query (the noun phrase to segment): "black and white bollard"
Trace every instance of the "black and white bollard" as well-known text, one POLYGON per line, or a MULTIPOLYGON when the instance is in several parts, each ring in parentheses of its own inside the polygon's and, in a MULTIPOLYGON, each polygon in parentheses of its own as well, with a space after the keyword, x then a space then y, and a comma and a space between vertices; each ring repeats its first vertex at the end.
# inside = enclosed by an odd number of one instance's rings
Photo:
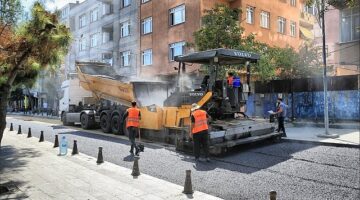
POLYGON ((55 135, 55 139, 53 148, 59 147, 59 144, 58 135, 55 135))
POLYGON ((27 138, 31 138, 32 137, 31 128, 29 126, 28 131, 27 138))
POLYGON ((186 170, 186 177, 184 187, 183 193, 186 194, 193 194, 194 192, 192 188, 191 174, 191 170, 186 170))
POLYGON ((134 177, 138 177, 140 174, 138 161, 139 159, 139 157, 134 157, 134 162, 132 172, 131 176, 132 175, 134 177))
POLYGON ((97 162, 95 163, 100 164, 104 162, 103 159, 102 151, 102 147, 99 147, 97 161, 97 162))
POLYGON ((44 142, 44 136, 43 131, 41 131, 40 138, 39 137, 39 142, 44 142))
POLYGON ((11 131, 15 130, 13 128, 13 123, 11 123, 10 127, 10 131, 11 131))
POLYGON ((22 134, 21 127, 21 126, 20 124, 18 130, 17 134, 22 134))
POLYGON ((270 200, 276 200, 277 192, 275 191, 271 191, 269 192, 270 200))
POLYGON ((74 140, 73 148, 72 152, 72 156, 73 155, 79 154, 77 146, 77 140, 74 140))

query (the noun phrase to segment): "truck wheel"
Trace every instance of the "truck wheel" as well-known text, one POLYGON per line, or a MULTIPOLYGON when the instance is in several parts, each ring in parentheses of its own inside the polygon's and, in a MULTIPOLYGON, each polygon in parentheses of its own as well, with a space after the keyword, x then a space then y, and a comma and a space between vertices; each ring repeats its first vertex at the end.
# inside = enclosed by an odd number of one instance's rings
POLYGON ((120 126, 121 128, 120 124, 121 125, 119 116, 118 115, 114 115, 111 119, 111 129, 113 133, 117 135, 121 134, 120 129, 121 131, 120 126))
POLYGON ((111 125, 110 120, 109 120, 107 115, 105 114, 101 116, 100 121, 100 126, 102 130, 104 133, 108 133, 112 131, 111 129, 111 125))
POLYGON ((81 115, 80 119, 82 128, 85 129, 89 129, 90 128, 89 121, 87 114, 86 115, 85 113, 81 115))

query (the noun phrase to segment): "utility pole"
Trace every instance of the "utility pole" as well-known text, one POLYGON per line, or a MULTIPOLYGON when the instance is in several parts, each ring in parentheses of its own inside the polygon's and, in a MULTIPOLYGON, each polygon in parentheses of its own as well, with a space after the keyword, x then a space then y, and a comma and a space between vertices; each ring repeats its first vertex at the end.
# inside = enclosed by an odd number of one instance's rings
POLYGON ((328 84, 327 78, 327 74, 326 55, 326 47, 325 49, 326 44, 325 25, 325 0, 321 0, 321 10, 320 15, 321 19, 322 35, 322 47, 323 65, 324 69, 323 70, 323 75, 324 95, 324 117, 325 133, 323 134, 319 134, 318 137, 332 138, 336 138, 339 137, 338 135, 329 133, 329 126, 328 107, 327 83, 328 84))

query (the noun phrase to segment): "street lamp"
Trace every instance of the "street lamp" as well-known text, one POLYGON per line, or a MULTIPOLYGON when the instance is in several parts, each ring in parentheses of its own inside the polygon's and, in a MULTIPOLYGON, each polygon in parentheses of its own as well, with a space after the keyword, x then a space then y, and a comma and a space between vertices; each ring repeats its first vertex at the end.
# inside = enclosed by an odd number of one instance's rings
POLYGON ((328 108, 328 104, 327 87, 327 83, 328 83, 327 79, 327 75, 326 56, 326 51, 325 47, 326 43, 325 32, 325 0, 322 0, 321 3, 321 12, 320 12, 322 27, 322 44, 323 42, 322 49, 323 63, 324 67, 323 71, 323 75, 324 95, 324 117, 325 133, 317 135, 318 137, 331 138, 335 138, 340 137, 336 134, 330 134, 329 131, 329 125, 328 108))

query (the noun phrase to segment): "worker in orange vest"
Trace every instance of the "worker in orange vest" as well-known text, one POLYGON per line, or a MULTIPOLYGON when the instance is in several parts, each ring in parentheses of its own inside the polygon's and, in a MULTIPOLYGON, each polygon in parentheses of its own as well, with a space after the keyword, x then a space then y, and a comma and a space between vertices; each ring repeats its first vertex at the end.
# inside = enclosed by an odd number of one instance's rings
POLYGON ((134 100, 131 104, 132 104, 132 107, 127 109, 127 110, 124 114, 123 119, 127 118, 126 122, 126 126, 131 144, 130 154, 134 156, 134 152, 133 151, 135 147, 135 155, 138 156, 139 156, 139 148, 136 144, 135 139, 136 135, 139 131, 140 122, 141 116, 140 110, 137 108, 136 103, 134 100))
POLYGON ((232 72, 229 72, 228 75, 227 79, 227 83, 229 87, 233 87, 234 76, 232 72))
POLYGON ((208 162, 210 161, 209 157, 208 142, 208 120, 209 116, 206 111, 200 110, 200 106, 195 103, 193 105, 192 103, 191 114, 191 132, 190 137, 193 138, 194 144, 194 149, 195 161, 199 161, 200 153, 200 147, 201 145, 203 149, 205 154, 206 161, 208 162))

